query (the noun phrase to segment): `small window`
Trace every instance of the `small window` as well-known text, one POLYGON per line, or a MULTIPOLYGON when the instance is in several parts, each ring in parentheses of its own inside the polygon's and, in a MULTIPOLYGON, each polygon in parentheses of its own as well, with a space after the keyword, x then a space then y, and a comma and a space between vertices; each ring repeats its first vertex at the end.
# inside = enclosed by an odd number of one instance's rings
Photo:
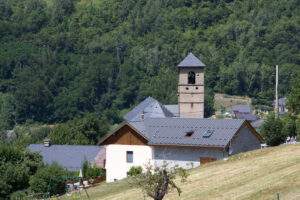
POLYGON ((184 136, 188 137, 192 136, 194 133, 194 131, 190 131, 186 132, 186 135, 184 136))
POLYGON ((126 159, 127 163, 132 163, 133 161, 133 151, 127 151, 126 154, 126 159))
POLYGON ((209 138, 214 132, 214 130, 208 130, 203 134, 203 138, 209 138))
POLYGON ((193 108, 193 103, 191 103, 191 108, 193 108))
POLYGON ((196 90, 198 90, 198 87, 196 87, 196 90))
POLYGON ((188 86, 187 88, 186 86, 186 90, 189 90, 188 86))
POLYGON ((188 84, 195 84, 195 72, 191 71, 188 73, 188 84))

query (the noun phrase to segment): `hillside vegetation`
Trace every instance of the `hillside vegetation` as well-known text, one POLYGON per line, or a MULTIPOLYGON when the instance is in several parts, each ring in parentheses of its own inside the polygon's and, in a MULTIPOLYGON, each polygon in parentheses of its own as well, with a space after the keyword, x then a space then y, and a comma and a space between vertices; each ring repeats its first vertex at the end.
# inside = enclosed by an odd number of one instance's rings
MULTIPOLYGON (((183 192, 179 198, 176 192, 169 193, 165 199, 168 200, 217 200, 221 199, 226 200, 264 200, 277 199, 278 192, 281 200, 296 200, 300 198, 300 144, 296 145, 287 145, 249 152, 230 157, 228 161, 217 161, 194 169, 190 171, 190 175, 187 183, 178 183, 183 192)), ((104 183, 96 187, 87 190, 91 199, 108 200, 116 200, 143 199, 143 195, 138 189, 130 188, 126 180, 114 183, 104 183)), ((83 191, 80 195, 85 199, 86 197, 83 191)), ((76 193, 71 196, 76 199, 76 193)), ((64 197, 64 199, 70 199, 70 197, 64 197)))
POLYGON ((224 94, 216 93, 214 97, 214 106, 215 110, 218 110, 231 109, 229 108, 235 105, 241 104, 242 105, 251 105, 251 98, 250 98, 246 96, 235 96, 224 94))
MULTIPOLYGON (((0 126, 1 130, 10 129, 25 122, 60 123, 79 118, 91 113, 104 123, 113 124, 121 122, 122 113, 147 96, 152 96, 164 103, 177 103, 177 71, 175 66, 190 52, 200 57, 207 66, 205 73, 206 94, 205 103, 206 117, 212 113, 213 93, 218 92, 236 95, 246 95, 252 97, 254 103, 270 104, 274 96, 275 64, 280 65, 280 96, 286 95, 290 92, 291 86, 300 80, 299 53, 299 0, 174 0, 4 0, 0 0, 0 126)), ((80 143, 79 138, 92 144, 107 131, 101 131, 96 136, 80 135, 75 140, 64 139, 60 142, 80 143)))

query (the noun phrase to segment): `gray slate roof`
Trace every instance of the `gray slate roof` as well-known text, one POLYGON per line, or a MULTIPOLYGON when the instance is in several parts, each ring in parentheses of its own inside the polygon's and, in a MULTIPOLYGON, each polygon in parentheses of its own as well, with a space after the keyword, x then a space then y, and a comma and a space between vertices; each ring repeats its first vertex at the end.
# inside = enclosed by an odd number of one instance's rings
POLYGON ((178 65, 178 67, 205 67, 205 64, 192 53, 189 53, 178 65))
POLYGON ((251 113, 251 107, 248 105, 235 105, 231 107, 231 110, 234 112, 247 113, 251 113))
POLYGON ((132 126, 141 134, 146 138, 149 138, 150 137, 147 132, 146 129, 144 121, 131 121, 126 123, 130 124, 132 126))
POLYGON ((94 145, 52 145, 48 147, 46 147, 42 144, 30 144, 28 148, 29 150, 33 152, 37 152, 41 155, 43 156, 43 162, 46 164, 50 164, 54 163, 54 162, 67 169, 71 171, 79 171, 82 166, 82 165, 85 160, 89 161, 90 163, 94 163, 97 155, 102 147, 94 145))
POLYGON ((258 129, 263 125, 264 121, 263 119, 259 119, 255 121, 250 124, 256 129, 258 129))
POLYGON ((169 117, 173 117, 173 114, 159 102, 155 99, 151 97, 147 97, 147 98, 135 107, 124 116, 124 119, 127 121, 140 121, 141 119, 141 115, 144 114, 144 118, 156 118, 169 117))
POLYGON ((172 113, 174 117, 179 117, 179 108, 178 104, 175 104, 171 105, 164 105, 164 107, 172 113))
POLYGON ((207 119, 185 118, 149 118, 144 120, 144 126, 142 122, 128 122, 132 125, 145 136, 148 140, 150 145, 169 145, 198 146, 202 146, 225 147, 229 142, 240 127, 241 127, 245 120, 235 119, 207 119), (202 136, 209 130, 214 132, 211 136, 207 138, 202 136), (189 137, 185 136, 188 131, 192 131, 195 133, 189 137))
POLYGON ((250 113, 235 113, 235 117, 238 119, 243 119, 253 122, 251 121, 255 121, 259 118, 255 115, 250 113))

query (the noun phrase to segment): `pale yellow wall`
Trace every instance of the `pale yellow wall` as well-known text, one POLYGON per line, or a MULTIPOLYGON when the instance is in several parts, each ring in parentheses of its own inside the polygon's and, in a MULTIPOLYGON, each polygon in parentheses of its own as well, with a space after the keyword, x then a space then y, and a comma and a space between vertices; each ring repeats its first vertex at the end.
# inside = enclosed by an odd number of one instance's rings
POLYGON ((200 93, 204 93, 204 86, 202 85, 196 86, 198 85, 184 85, 186 86, 181 85, 181 87, 179 84, 178 89, 178 93, 187 93, 191 94, 189 93, 195 94, 193 93, 197 94, 200 93))
POLYGON ((178 95, 178 100, 180 117, 193 118, 203 118, 204 116, 204 72, 203 68, 180 68, 179 71, 178 95), (195 84, 188 84, 188 73, 191 71, 195 72, 196 78, 196 80, 195 84))
POLYGON ((180 94, 179 97, 179 103, 186 103, 191 102, 198 103, 196 102, 200 103, 204 103, 204 94, 180 94))
POLYGON ((180 106, 180 115, 181 117, 190 118, 203 118, 204 114, 204 110, 203 103, 193 103, 193 106, 191 106, 191 103, 181 103, 180 106))

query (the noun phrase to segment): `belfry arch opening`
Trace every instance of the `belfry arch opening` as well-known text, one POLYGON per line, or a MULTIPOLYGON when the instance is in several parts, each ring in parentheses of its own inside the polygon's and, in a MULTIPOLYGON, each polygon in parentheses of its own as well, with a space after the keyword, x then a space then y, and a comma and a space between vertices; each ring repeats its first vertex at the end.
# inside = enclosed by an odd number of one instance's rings
POLYGON ((191 71, 188 73, 188 84, 195 84, 195 78, 196 80, 195 73, 196 72, 191 71))

